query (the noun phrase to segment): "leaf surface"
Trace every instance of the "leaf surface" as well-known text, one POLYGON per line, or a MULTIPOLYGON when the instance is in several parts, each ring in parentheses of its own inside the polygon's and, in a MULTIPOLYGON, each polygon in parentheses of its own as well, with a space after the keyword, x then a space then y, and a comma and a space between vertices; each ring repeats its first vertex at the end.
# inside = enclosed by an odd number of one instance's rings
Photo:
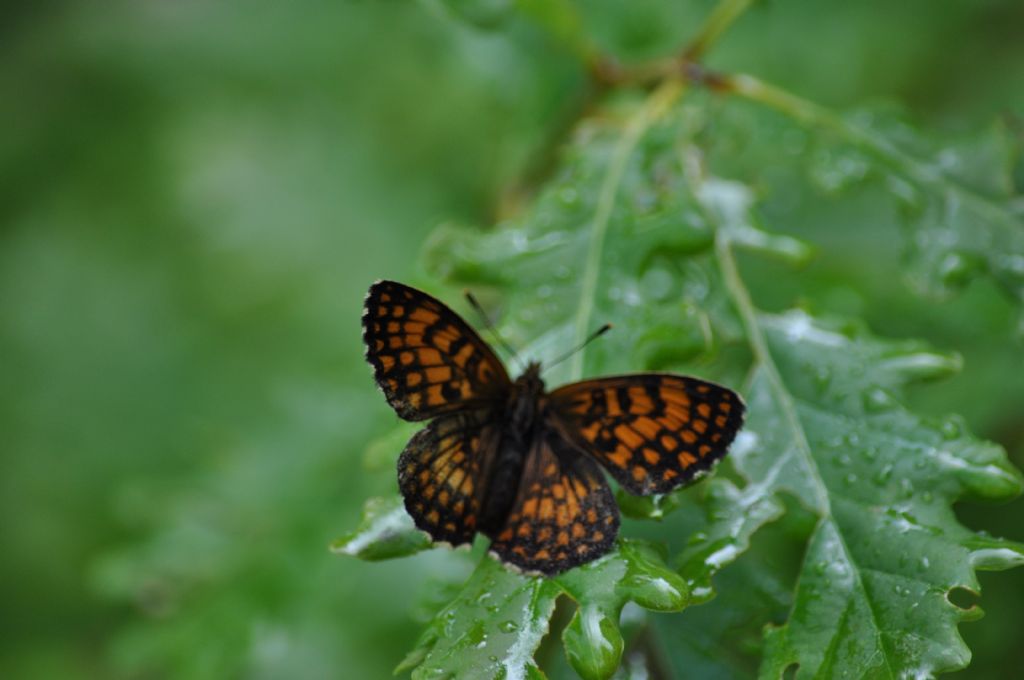
POLYGON ((782 316, 760 316, 773 356, 784 357, 781 388, 764 369, 756 375, 750 397, 758 412, 748 430, 757 441, 733 460, 737 469, 766 493, 790 492, 821 518, 809 540, 789 622, 769 635, 763 674, 775 678, 791 663, 800 664, 799 677, 869 673, 881 677, 921 677, 965 666, 971 657, 955 626, 981 614, 977 609, 960 610, 947 599, 954 587, 979 592, 975 568, 1006 568, 1024 563, 1024 547, 977 534, 958 524, 951 503, 966 497, 1005 500, 1020 493, 1020 478, 999 447, 974 439, 953 421, 932 423, 905 410, 889 393, 907 378, 907 369, 931 358, 913 349, 895 347, 859 334, 852 339, 796 311, 782 316), (795 372, 817 376, 803 385, 795 372), (788 390, 792 400, 778 400, 778 389, 788 390), (859 381, 863 388, 851 394, 845 390, 859 381))
MULTIPOLYGON (((811 253, 805 243, 762 231, 753 212, 753 193, 744 185, 704 175, 701 149, 692 136, 699 127, 685 107, 671 108, 668 89, 642 102, 621 101, 581 128, 562 168, 525 213, 487 233, 448 225, 436 233, 427 253, 427 266, 448 283, 472 286, 501 319, 501 334, 527 358, 549 360, 583 339, 596 324, 613 321, 616 331, 545 375, 554 384, 594 374, 702 364, 702 374, 738 385, 747 363, 742 347, 754 357, 747 395, 750 417, 729 458, 738 480, 719 475, 706 485, 707 521, 680 556, 678 573, 671 572, 653 545, 622 539, 610 556, 551 580, 520 576, 484 558, 459 595, 433 619, 419 644, 400 668, 422 678, 477 670, 478 677, 538 677, 533 658, 559 594, 571 596, 579 605, 561 638, 570 664, 583 678, 609 678, 621 662, 625 645, 618 620, 626 602, 661 611, 675 611, 713 597, 712 576, 747 551, 756 532, 785 513, 785 495, 796 499, 814 518, 787 622, 767 634, 761 674, 776 678, 796 663, 799 677, 856 675, 921 676, 964 666, 970 658, 955 626, 979 614, 976 608, 960 610, 946 598, 954 587, 977 591, 976 568, 1007 568, 1024 562, 1023 547, 970 531, 957 522, 951 504, 965 498, 1004 500, 1020 492, 1021 480, 999 447, 972 438, 956 420, 933 422, 907 411, 899 401, 908 381, 946 376, 960 368, 959 356, 935 353, 920 343, 881 341, 853 322, 827 323, 799 310, 773 316, 756 311, 733 257, 737 247, 802 263, 811 253)), ((384 553, 407 554, 424 548, 394 516, 379 512, 338 547, 348 552, 384 553)), ((680 492, 657 499, 622 499, 627 515, 662 518, 680 505, 680 492)))
MULTIPOLYGON (((672 153, 685 130, 678 115, 659 123, 678 91, 674 87, 643 100, 626 100, 612 114, 620 118, 583 127, 578 133, 557 179, 547 186, 527 213, 489 233, 446 225, 435 234, 427 250, 427 265, 449 283, 471 286, 486 302, 500 292, 502 334, 527 357, 549 360, 581 341, 594 326, 611 320, 618 327, 606 343, 592 346, 544 375, 553 385, 592 373, 635 370, 637 359, 651 368, 701 354, 739 328, 726 308, 710 309, 711 289, 708 279, 715 271, 692 256, 710 252, 713 237, 693 202, 682 189, 685 180, 682 159, 672 153)), ((538 673, 531 658, 546 629, 554 599, 561 593, 577 601, 578 609, 562 636, 567 658, 582 678, 608 678, 617 670, 624 650, 619 615, 627 601, 658 611, 676 611, 687 605, 689 593, 684 581, 666 565, 658 549, 642 542, 621 540, 611 555, 550 581, 513 573, 484 558, 457 599, 437 616, 399 670, 414 670, 414 677, 433 677, 474 668, 478 677, 529 677, 538 673)), ((358 531, 336 542, 335 551, 371 558, 415 553, 424 547, 410 521, 400 519, 400 501, 374 501, 358 531)), ((377 441, 367 458, 380 459, 380 446, 396 440, 387 435, 377 441)))
POLYGON ((834 192, 867 179, 877 179, 898 203, 905 228, 909 280, 921 291, 942 296, 958 290, 978 276, 991 276, 1019 305, 1024 304, 1024 217, 1012 202, 1020 196, 1012 173, 1020 158, 1020 148, 1004 125, 997 124, 968 139, 934 141, 890 111, 864 109, 843 116, 821 115, 829 130, 820 136, 811 173, 819 185, 834 192))

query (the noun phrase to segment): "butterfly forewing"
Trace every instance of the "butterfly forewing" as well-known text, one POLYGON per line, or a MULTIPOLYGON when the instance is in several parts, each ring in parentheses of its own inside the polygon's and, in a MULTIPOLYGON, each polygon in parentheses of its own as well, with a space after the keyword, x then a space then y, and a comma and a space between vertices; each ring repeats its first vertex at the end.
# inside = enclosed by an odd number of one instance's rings
POLYGON ((577 452, 555 432, 551 431, 538 439, 526 461, 516 499, 504 525, 496 534, 490 548, 501 560, 512 564, 525 571, 555 574, 590 561, 608 552, 614 543, 619 525, 618 510, 609 487, 597 465, 577 452))
POLYGON ((482 491, 481 469, 483 456, 491 451, 497 434, 489 422, 486 412, 469 411, 437 418, 411 438, 401 455, 398 464, 399 485, 406 507, 417 527, 429 533, 434 541, 444 541, 455 546, 471 542, 478 528, 482 491))
POLYGON ((744 405, 736 393, 724 387, 697 379, 669 374, 650 373, 593 379, 563 386, 549 394, 555 425, 583 451, 595 457, 627 491, 642 495, 667 492, 682 484, 723 456, 742 424, 744 405))
POLYGON ((511 384, 503 365, 486 343, 456 314, 441 302, 423 292, 396 282, 380 281, 371 286, 365 304, 363 316, 363 335, 368 359, 374 370, 375 380, 398 415, 407 420, 424 420, 446 413, 503 400, 511 384))

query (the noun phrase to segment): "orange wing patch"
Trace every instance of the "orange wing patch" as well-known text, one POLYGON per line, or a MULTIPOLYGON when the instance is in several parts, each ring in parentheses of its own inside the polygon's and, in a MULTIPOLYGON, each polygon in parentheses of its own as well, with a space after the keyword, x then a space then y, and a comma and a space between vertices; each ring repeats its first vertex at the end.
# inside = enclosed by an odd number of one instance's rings
POLYGON ((481 461, 493 440, 492 432, 487 426, 485 414, 469 413, 440 417, 413 436, 406 446, 398 461, 399 488, 404 498, 406 509, 413 518, 417 527, 429 533, 434 541, 445 541, 455 546, 471 542, 477 529, 482 489, 477 488, 480 478, 481 461))
POLYGON ((399 416, 408 420, 422 420, 494 400, 506 393, 511 383, 502 364, 483 340, 456 314, 441 302, 423 292, 396 282, 379 281, 370 288, 364 307, 363 332, 367 359, 373 368, 376 381, 399 416))
POLYGON ((679 486, 723 456, 742 425, 744 406, 739 396, 727 388, 691 377, 652 373, 593 379, 564 386, 551 393, 550 398, 555 414, 555 424, 575 444, 601 462, 624 488, 634 494, 646 495, 667 492, 679 486))
POLYGON ((551 433, 536 443, 527 459, 516 499, 503 527, 492 536, 491 550, 500 559, 527 571, 553 575, 595 559, 608 552, 614 544, 619 525, 618 510, 611 492, 598 467, 591 461, 581 456, 556 434, 551 433))

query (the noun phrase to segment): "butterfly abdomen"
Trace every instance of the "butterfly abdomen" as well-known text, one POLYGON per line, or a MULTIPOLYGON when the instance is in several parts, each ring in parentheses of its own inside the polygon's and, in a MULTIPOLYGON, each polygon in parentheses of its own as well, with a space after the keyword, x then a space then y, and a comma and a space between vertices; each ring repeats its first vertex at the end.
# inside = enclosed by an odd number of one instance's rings
POLYGON ((491 536, 502 527, 517 496, 519 483, 523 472, 527 451, 518 440, 511 437, 503 437, 499 444, 486 485, 482 500, 482 509, 480 517, 480 531, 491 536))
POLYGON ((481 529, 486 533, 494 533, 502 527, 517 496, 527 457, 538 438, 542 422, 541 413, 544 385, 539 376, 539 365, 531 363, 521 377, 513 384, 507 401, 496 418, 500 423, 500 436, 484 489, 481 518, 481 529))

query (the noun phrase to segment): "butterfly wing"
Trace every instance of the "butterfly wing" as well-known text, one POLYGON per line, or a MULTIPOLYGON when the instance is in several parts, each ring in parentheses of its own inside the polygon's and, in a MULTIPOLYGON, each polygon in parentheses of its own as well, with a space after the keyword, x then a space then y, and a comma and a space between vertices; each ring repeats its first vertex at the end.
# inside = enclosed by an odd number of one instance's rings
POLYGON ((662 373, 650 373, 601 378, 566 385, 552 392, 549 396, 554 422, 572 442, 597 459, 625 489, 634 494, 645 495, 668 492, 689 480, 699 471, 707 469, 724 455, 742 424, 745 407, 740 397, 728 388, 694 378, 662 373))
POLYGON ((398 460, 399 486, 407 509, 417 527, 429 533, 434 541, 446 542, 454 546, 472 542, 480 518, 481 488, 481 470, 484 459, 496 444, 497 432, 490 423, 487 411, 465 411, 439 417, 411 438, 398 460))
POLYGON ((504 526, 494 536, 490 549, 498 558, 523 570, 553 575, 593 560, 607 553, 613 545, 619 526, 619 514, 612 493, 599 468, 592 460, 581 455, 557 433, 550 431, 540 437, 527 457, 517 495, 504 526))
POLYGON ((398 415, 407 420, 423 420, 461 409, 476 407, 500 400, 506 395, 511 383, 503 365, 487 344, 454 312, 438 300, 423 292, 393 281, 378 281, 372 285, 366 299, 362 321, 367 360, 373 368, 375 380, 398 415))

